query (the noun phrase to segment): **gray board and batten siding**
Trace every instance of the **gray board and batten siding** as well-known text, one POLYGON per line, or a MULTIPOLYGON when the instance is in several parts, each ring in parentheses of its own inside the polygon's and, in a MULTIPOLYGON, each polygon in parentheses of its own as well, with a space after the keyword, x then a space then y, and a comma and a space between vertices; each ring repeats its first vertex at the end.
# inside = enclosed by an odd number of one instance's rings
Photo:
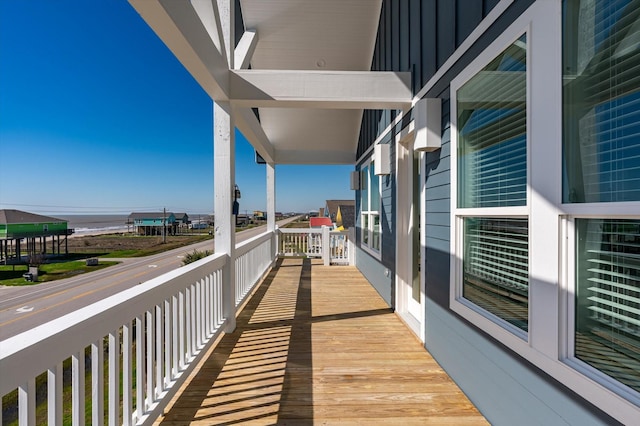
MULTIPOLYGON (((442 98, 442 149, 426 154, 426 214, 425 259, 426 320, 425 346, 491 423, 497 425, 620 424, 600 410, 457 314, 449 308, 450 282, 450 157, 450 82, 459 73, 521 14, 532 4, 533 0, 515 0, 448 71, 430 89, 426 96, 442 98)), ((372 70, 412 72, 413 93, 417 94, 464 40, 500 0, 463 0, 391 1, 384 0, 372 70)), ((393 221, 395 206, 395 152, 392 148, 391 174, 381 180, 381 221, 383 225, 380 261, 359 248, 356 254, 356 265, 391 307, 395 307, 395 225, 393 221)), ((397 116, 397 111, 364 111, 358 147, 359 169, 361 164, 368 160, 371 146, 397 116)), ((404 119, 381 138, 380 142, 394 144, 395 136, 410 120, 404 119)), ((361 241, 359 229, 361 219, 358 214, 358 247, 361 241)), ((357 208, 360 209, 360 193, 356 191, 357 208)))

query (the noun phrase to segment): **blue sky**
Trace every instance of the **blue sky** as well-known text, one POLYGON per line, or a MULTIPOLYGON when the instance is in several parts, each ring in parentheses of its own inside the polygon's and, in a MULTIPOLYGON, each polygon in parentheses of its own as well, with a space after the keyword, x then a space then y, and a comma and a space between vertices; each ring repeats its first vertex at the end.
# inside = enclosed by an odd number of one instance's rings
MULTIPOLYGON (((40 213, 128 213, 132 211, 166 209, 193 213, 204 213, 213 211, 213 183, 212 101, 125 0, 0 0, 0 208, 12 208, 40 213)), ((323 206, 326 199, 351 199, 355 196, 349 189, 349 173, 354 166, 276 166, 277 211, 307 211, 323 206)), ((237 132, 236 145, 236 181, 242 192, 240 211, 264 210, 266 201, 265 166, 255 164, 253 147, 237 132)))

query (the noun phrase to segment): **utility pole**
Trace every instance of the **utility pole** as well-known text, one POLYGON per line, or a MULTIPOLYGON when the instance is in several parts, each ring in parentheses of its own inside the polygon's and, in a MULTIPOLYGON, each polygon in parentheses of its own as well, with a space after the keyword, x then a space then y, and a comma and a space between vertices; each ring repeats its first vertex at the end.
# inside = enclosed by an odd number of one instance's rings
POLYGON ((163 244, 166 243, 166 208, 167 207, 163 208, 163 232, 162 234, 163 238, 163 244))

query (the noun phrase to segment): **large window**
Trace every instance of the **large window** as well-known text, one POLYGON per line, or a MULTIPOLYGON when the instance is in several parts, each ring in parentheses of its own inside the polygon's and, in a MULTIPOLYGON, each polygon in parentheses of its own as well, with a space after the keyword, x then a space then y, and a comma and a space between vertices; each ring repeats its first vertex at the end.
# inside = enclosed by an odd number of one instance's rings
POLYGON ((626 425, 637 423, 640 400, 640 0, 565 0, 535 2, 451 81, 451 275, 450 306, 453 311, 626 425))
POLYGON ((526 35, 522 35, 456 90, 457 150, 457 216, 461 218, 459 225, 463 239, 462 260, 462 297, 485 311, 524 331, 528 331, 528 239, 527 198, 527 105, 526 94, 527 48, 526 35), (501 210, 511 206, 509 211, 501 210))
POLYGON ((636 391, 640 391, 640 204, 640 123, 640 0, 565 0, 563 27, 563 201, 574 222, 574 245, 575 251, 572 286, 575 290, 574 305, 573 354, 575 358, 636 391))
POLYGON ((361 168, 361 181, 362 185, 361 194, 361 237, 363 247, 370 250, 375 254, 379 255, 380 251, 381 237, 380 210, 380 177, 375 175, 375 166, 373 160, 361 168))

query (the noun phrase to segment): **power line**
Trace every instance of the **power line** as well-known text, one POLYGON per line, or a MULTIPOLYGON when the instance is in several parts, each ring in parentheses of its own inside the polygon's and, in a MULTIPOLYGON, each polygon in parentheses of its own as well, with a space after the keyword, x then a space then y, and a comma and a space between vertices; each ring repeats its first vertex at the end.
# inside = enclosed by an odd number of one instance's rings
POLYGON ((0 205, 6 206, 21 207, 28 207, 64 209, 85 210, 125 210, 148 209, 158 209, 158 206, 139 206, 135 207, 129 206, 74 206, 64 205, 65 206, 56 205, 26 204, 10 203, 6 203, 2 202, 0 205))

